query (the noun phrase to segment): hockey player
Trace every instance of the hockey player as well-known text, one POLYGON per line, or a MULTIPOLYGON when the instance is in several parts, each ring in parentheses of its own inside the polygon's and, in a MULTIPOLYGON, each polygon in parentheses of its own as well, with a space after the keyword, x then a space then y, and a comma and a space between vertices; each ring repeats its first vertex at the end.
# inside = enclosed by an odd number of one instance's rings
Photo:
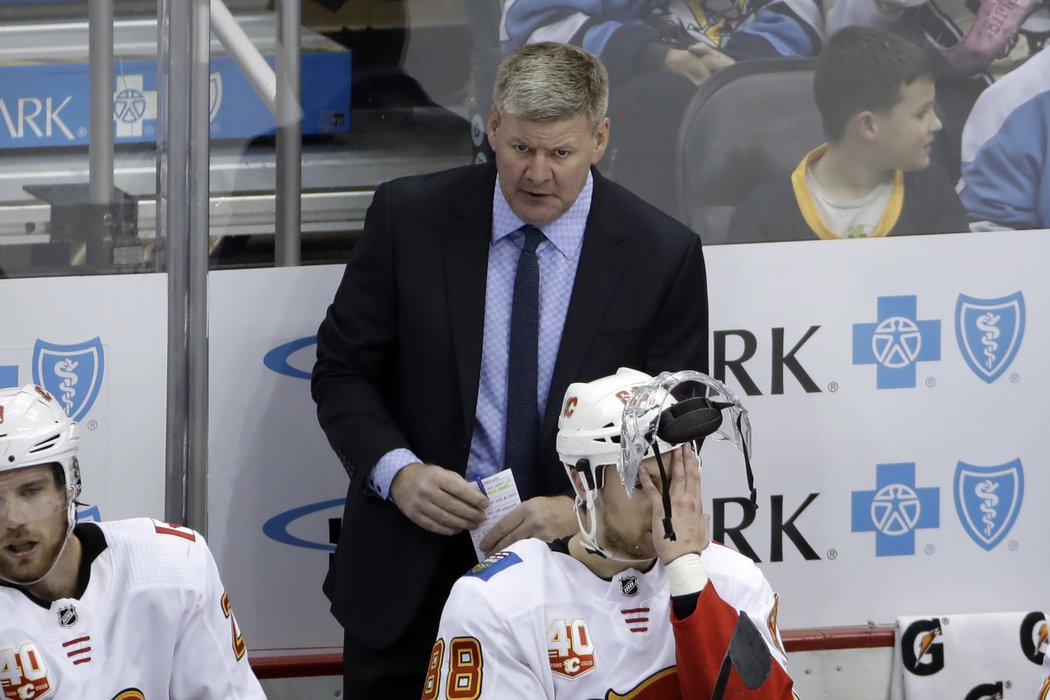
POLYGON ((75 502, 80 492, 77 426, 46 390, 31 385, 0 391, 0 688, 4 699, 69 698, 126 700, 167 698, 222 699, 266 698, 249 665, 245 646, 211 554, 203 538, 192 530, 144 518, 109 522, 75 524, 75 502))
POLYGON ((579 532, 567 540, 547 544, 535 539, 520 541, 486 559, 456 583, 445 606, 422 697, 426 700, 460 698, 534 699, 539 698, 626 698, 650 700, 705 698, 793 698, 792 683, 784 669, 786 659, 776 625, 777 597, 762 574, 748 558, 710 541, 708 519, 701 506, 699 457, 690 445, 671 445, 717 431, 723 412, 731 415, 732 430, 719 432, 748 454, 750 430, 741 404, 719 382, 697 372, 666 373, 656 378, 623 368, 615 375, 569 386, 561 410, 557 447, 575 491, 579 532), (689 388, 702 390, 699 396, 678 402, 671 396, 689 388))

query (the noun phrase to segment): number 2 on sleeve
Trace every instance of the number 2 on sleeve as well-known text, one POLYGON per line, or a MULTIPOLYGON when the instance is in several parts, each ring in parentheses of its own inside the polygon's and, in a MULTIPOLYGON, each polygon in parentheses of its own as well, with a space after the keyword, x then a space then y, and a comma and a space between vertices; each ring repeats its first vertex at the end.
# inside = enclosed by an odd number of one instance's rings
POLYGON ((224 616, 230 620, 231 627, 232 647, 236 660, 240 660, 245 654, 246 650, 246 646, 240 633, 238 625, 232 611, 232 607, 227 593, 224 590, 221 600, 222 609, 224 616))

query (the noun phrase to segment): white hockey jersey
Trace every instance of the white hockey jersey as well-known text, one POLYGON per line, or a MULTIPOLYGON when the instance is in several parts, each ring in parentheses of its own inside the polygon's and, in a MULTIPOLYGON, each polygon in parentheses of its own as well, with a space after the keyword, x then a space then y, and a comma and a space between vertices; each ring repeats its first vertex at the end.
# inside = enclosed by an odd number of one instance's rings
POLYGON ((212 556, 203 537, 194 531, 144 518, 79 525, 74 529, 84 548, 78 586, 84 588, 81 596, 45 603, 12 586, 0 586, 0 689, 5 700, 69 699, 78 700, 256 699, 266 698, 248 663, 246 649, 212 556))
POLYGON ((771 669, 768 682, 754 695, 726 693, 725 697, 792 698, 791 683, 783 669, 786 659, 776 625, 777 597, 757 567, 746 557, 714 543, 701 554, 711 581, 700 595, 695 612, 683 620, 673 620, 669 587, 664 567, 658 562, 646 573, 630 567, 610 580, 598 578, 578 560, 536 539, 522 541, 486 559, 455 584, 443 612, 437 640, 432 653, 422 700, 469 698, 534 700, 542 698, 669 700, 679 698, 712 697, 712 677, 718 674, 741 610, 762 634, 758 650, 771 669))

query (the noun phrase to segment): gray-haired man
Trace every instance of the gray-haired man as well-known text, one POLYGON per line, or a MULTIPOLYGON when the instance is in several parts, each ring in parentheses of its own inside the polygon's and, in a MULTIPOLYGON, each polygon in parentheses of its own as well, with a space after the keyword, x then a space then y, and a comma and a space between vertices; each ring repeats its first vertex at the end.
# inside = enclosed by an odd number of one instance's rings
POLYGON ((522 500, 480 543, 487 553, 526 537, 557 538, 575 530, 572 503, 554 447, 559 398, 570 382, 607 375, 623 364, 653 371, 668 367, 707 367, 707 286, 700 241, 691 231, 601 176, 595 168, 609 142, 607 74, 599 62, 583 50, 562 44, 536 44, 511 53, 501 62, 487 131, 496 162, 392 181, 378 187, 342 282, 318 334, 318 356, 312 386, 321 426, 351 477, 340 542, 325 587, 345 632, 344 685, 347 697, 419 697, 442 606, 455 578, 477 561, 467 531, 482 521, 487 500, 471 483, 506 467, 513 471, 522 500))

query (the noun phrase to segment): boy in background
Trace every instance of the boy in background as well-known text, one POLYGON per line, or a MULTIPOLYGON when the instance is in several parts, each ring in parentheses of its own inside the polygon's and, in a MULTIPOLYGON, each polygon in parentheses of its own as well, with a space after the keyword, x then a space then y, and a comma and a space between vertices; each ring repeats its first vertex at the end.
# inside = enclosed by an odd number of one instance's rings
POLYGON ((934 111, 935 91, 934 75, 921 50, 903 38, 881 30, 864 27, 848 27, 834 33, 817 62, 814 75, 814 93, 827 142, 806 155, 789 178, 782 178, 759 187, 737 208, 730 226, 729 243, 789 240, 860 238, 910 234, 959 232, 968 230, 967 215, 944 169, 930 161, 930 150, 941 123, 934 111))

